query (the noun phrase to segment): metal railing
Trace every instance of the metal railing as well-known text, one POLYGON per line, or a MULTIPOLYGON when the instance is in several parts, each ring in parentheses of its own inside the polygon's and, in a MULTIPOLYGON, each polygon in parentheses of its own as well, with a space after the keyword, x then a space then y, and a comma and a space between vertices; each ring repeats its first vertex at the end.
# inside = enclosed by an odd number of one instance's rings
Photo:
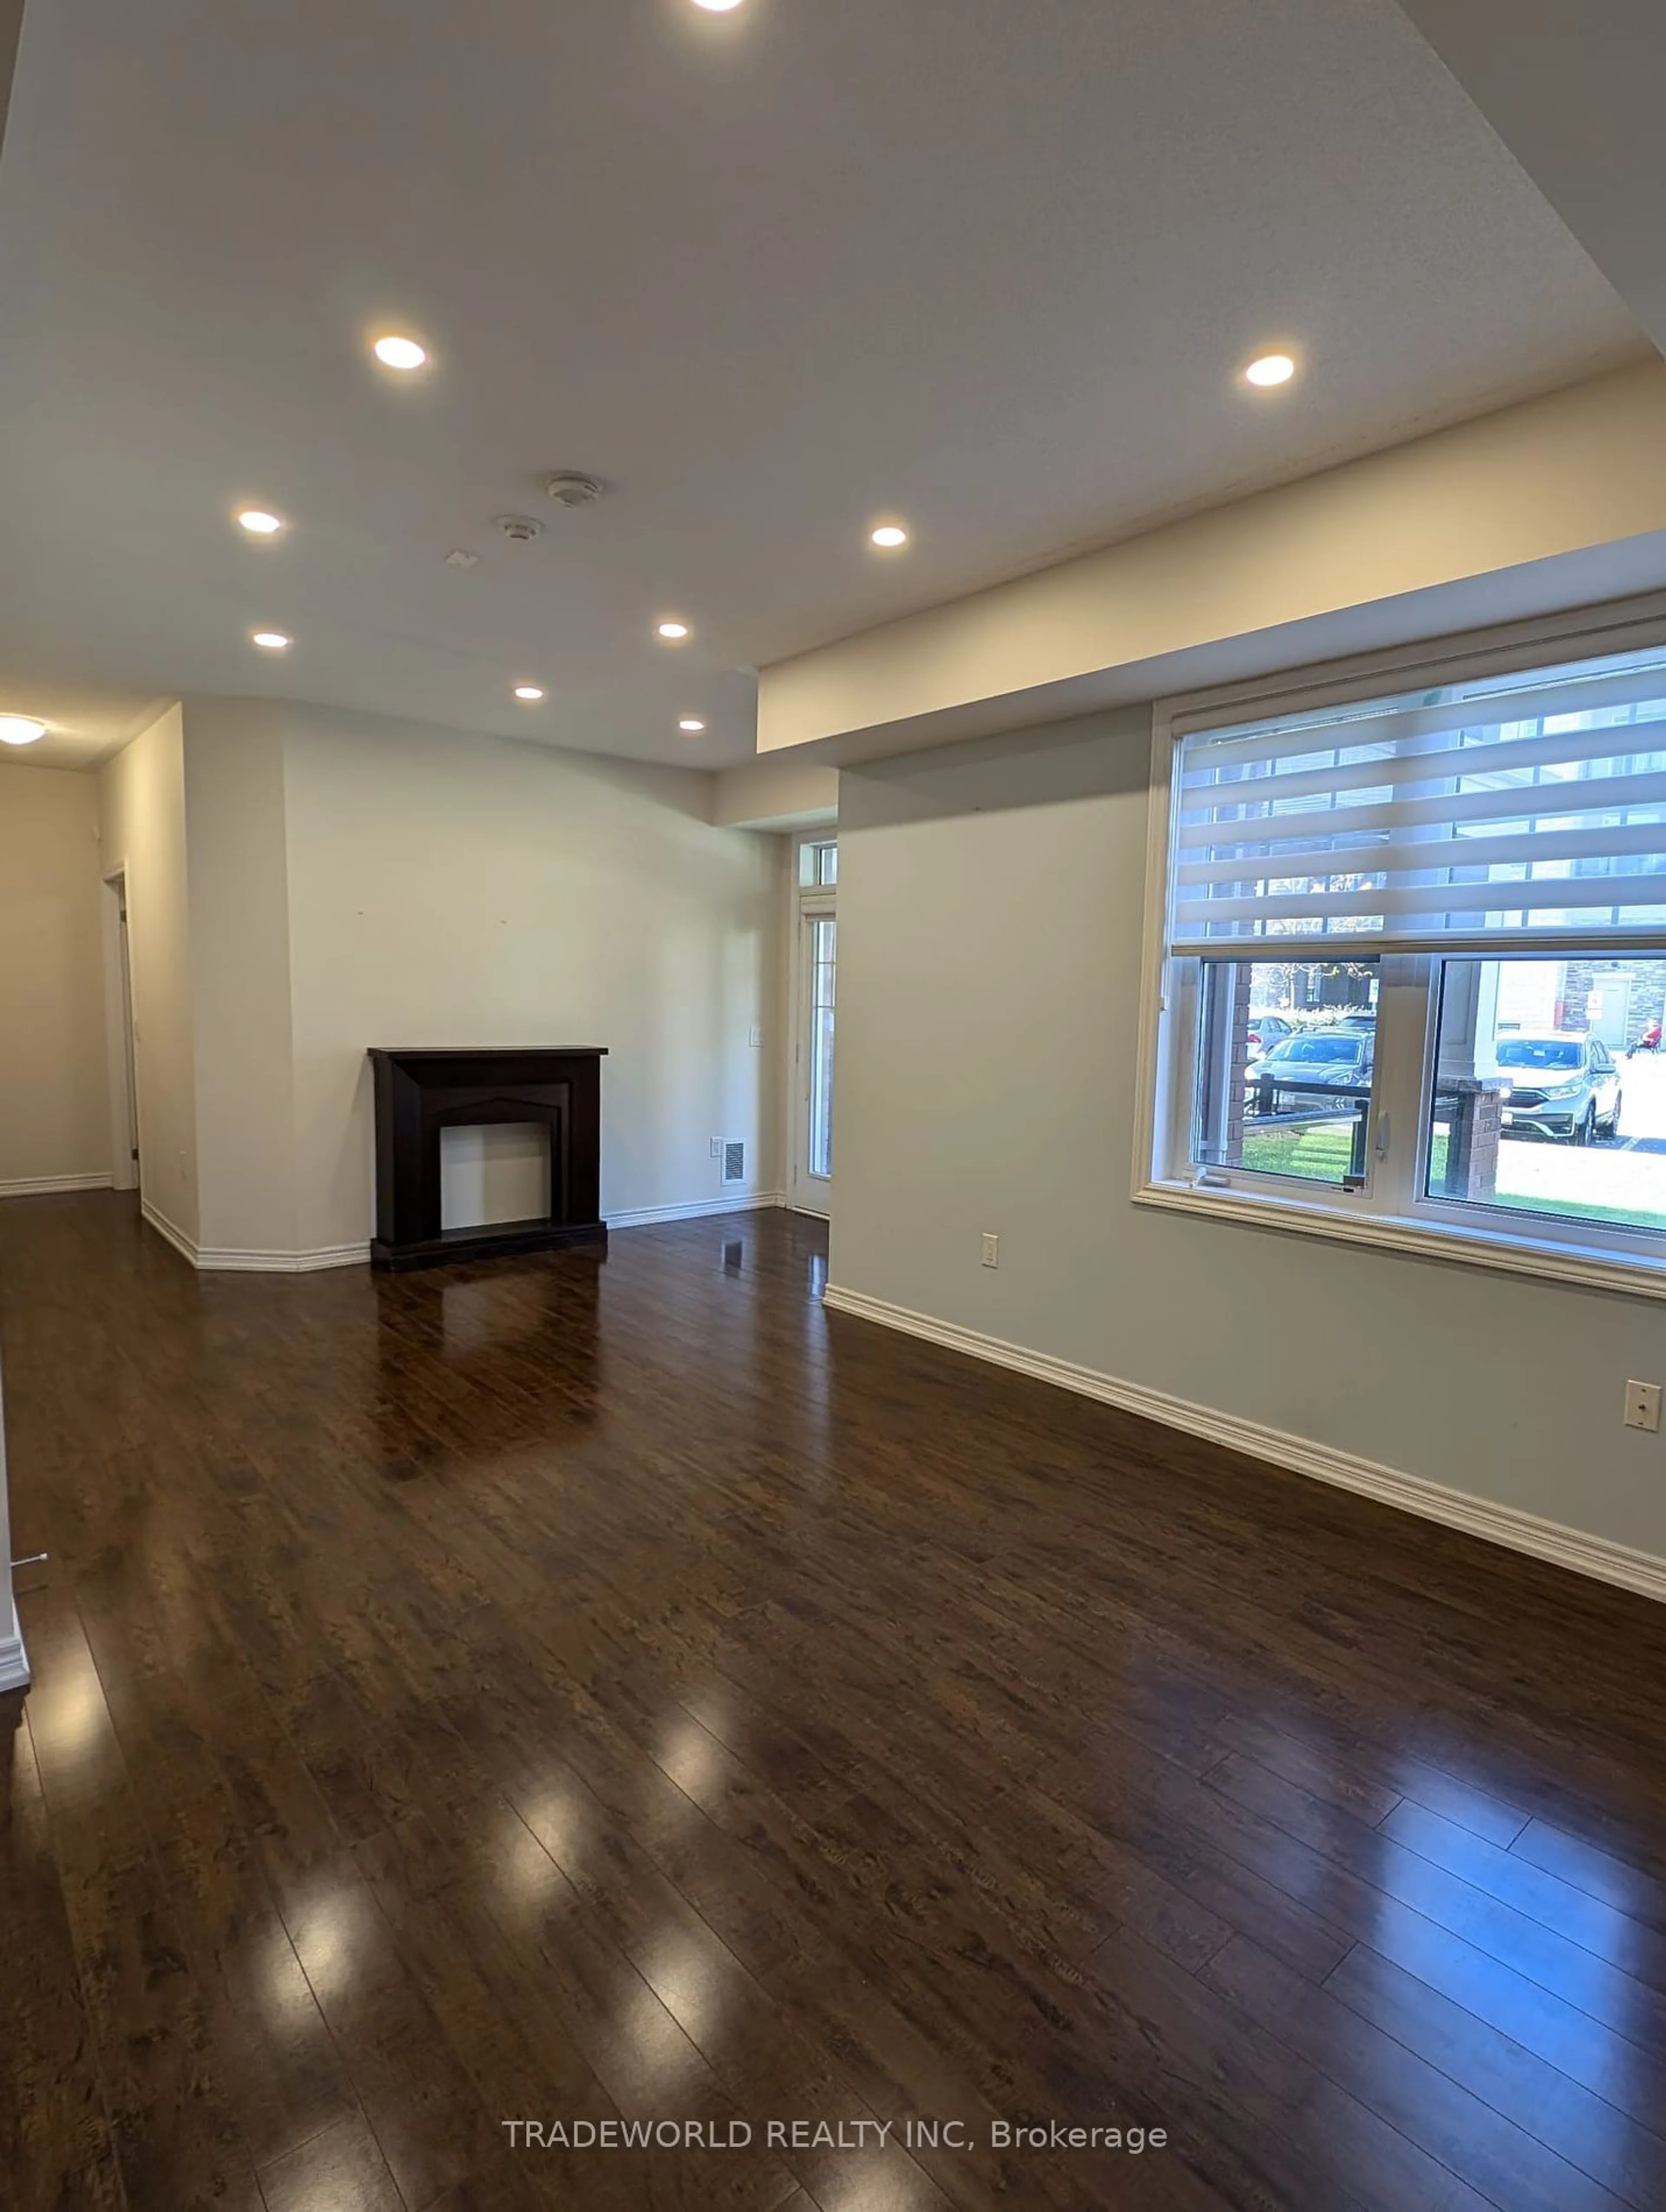
POLYGON ((1251 1072, 1246 1086, 1255 1099, 1254 1127, 1257 1134, 1333 1124, 1346 1118, 1347 1108, 1353 1108, 1350 1164, 1344 1184, 1363 1184, 1366 1171, 1369 1117, 1371 1096, 1370 1086, 1317 1086, 1311 1081, 1274 1078, 1251 1072), (1326 1102, 1292 1111, 1280 1111, 1278 1102, 1280 1095, 1326 1102))

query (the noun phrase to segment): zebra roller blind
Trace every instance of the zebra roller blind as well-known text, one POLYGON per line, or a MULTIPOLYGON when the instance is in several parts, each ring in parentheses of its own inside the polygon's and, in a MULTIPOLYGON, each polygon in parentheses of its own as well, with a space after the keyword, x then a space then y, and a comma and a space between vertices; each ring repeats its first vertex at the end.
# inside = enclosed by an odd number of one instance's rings
POLYGON ((1612 935, 1666 945, 1666 647, 1213 728, 1181 737, 1177 750, 1169 915, 1170 949, 1195 955, 1269 938, 1322 939, 1326 950, 1425 950, 1498 932, 1538 946, 1612 935))

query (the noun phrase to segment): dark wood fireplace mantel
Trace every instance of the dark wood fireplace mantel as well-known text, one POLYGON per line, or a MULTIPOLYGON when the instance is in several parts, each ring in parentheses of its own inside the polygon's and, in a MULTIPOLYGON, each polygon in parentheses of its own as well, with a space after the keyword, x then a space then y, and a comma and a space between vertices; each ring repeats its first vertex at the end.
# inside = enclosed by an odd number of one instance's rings
POLYGON ((606 1048, 370 1048, 375 1092, 377 1222, 371 1250, 373 1266, 397 1270, 580 1244, 605 1249, 607 1231, 599 1212, 600 1068, 606 1048), (544 1126, 550 1143, 550 1203, 548 1218, 446 1231, 441 1226, 441 1133, 446 1127, 522 1123, 544 1126))

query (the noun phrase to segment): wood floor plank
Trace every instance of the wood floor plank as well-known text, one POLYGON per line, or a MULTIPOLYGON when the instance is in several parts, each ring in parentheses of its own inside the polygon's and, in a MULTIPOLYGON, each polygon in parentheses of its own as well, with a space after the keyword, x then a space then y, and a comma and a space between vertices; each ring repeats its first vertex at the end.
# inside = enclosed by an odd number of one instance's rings
POLYGON ((338 2121, 261 2169, 258 2177, 268 2212, 315 2212, 326 2204, 331 2212, 404 2212, 404 2204, 373 2135, 357 2114, 338 2121))
POLYGON ((0 2039, 12 2094, 1 2102, 0 2165, 21 2203, 110 2212, 125 2203, 91 2025, 88 2020, 59 1871, 53 1852, 37 1764, 21 1698, 11 1697, 0 1715, 0 2039))
POLYGON ((407 2205, 421 2205, 470 2177, 497 2176, 506 2207, 521 2200, 525 2182, 509 2160, 506 2142, 449 2039, 442 2010, 437 2014, 368 1885, 343 1876, 285 1909, 290 1937, 392 2175, 407 2205))
POLYGON ((1213 1730, 1218 1755, 1209 1762, 1211 1771, 1228 1753, 1239 1753, 1309 1791, 1312 1796, 1376 1826, 1402 1801, 1402 1791, 1381 1778, 1380 1760, 1357 1757, 1351 1759, 1337 1747, 1291 1735, 1267 1721, 1229 1712, 1222 1717, 1213 1730))
POLYGON ((207 2023, 207 2011, 146 1835, 91 1652, 74 1609, 54 1595, 31 1602, 25 1625, 37 1674, 29 1717, 70 1926, 94 2039, 123 2186, 134 2212, 197 2203, 257 2212, 260 2200, 250 2152, 228 2108, 207 2023))
POLYGON ((587 2212, 1648 2212, 1665 2197, 1666 1617, 1633 1599, 821 1308, 824 1232, 784 1214, 622 1232, 606 1259, 556 1254, 402 1278, 198 1276, 108 1193, 0 1205, 0 1305, 16 1534, 54 1558, 30 1621, 38 1680, 1 1812, 0 1897, 21 2123, 9 2146, 21 2212, 195 2212, 198 2206, 468 2212, 583 2203, 587 2212), (855 2127, 862 2147, 763 2145, 755 2157, 511 2148, 502 2120, 562 2115, 855 2127), (996 2142, 1000 2128, 1110 2121, 1167 2129, 1144 2155, 996 2142), (966 2148, 905 2139, 921 2119, 964 2124, 966 2148))
POLYGON ((1628 2118, 1616 2106, 1578 2083, 1561 2069, 1426 1982, 1362 1943, 1335 1969, 1324 1985, 1328 1991, 1626 2202, 1643 2212, 1666 2201, 1666 2140, 1628 2118))
POLYGON ((1413 2203, 1439 2212, 1479 2212, 1487 2200, 1447 2168, 1210 1988, 1126 1934, 1111 1937, 1090 1963, 1093 1979, 1146 2042, 1161 2050, 1170 2071, 1199 2089, 1207 2071, 1222 2101, 1219 2126, 1232 2154, 1250 2169, 1235 2178, 1236 2195, 1252 2180, 1267 2191, 1271 2203, 1298 2202, 1305 2192, 1337 2205, 1358 2205, 1368 2212, 1413 2203))
POLYGON ((1368 1948, 1535 2055, 1648 2130, 1657 2126, 1662 2109, 1658 2065, 1649 2055, 1576 2007, 1409 1907, 1384 1896, 1370 1931, 1368 1948))
POLYGON ((1408 1801, 1403 1801, 1380 1825, 1380 1832, 1496 1899, 1657 1990, 1666 1988, 1666 1936, 1510 1850, 1500 1850, 1408 1801))
POLYGON ((1625 2201, 1498 2112, 1489 2102, 1421 2059, 1325 1989, 1316 1990, 1243 1938, 1234 1938, 1203 1972, 1204 1981, 1435 2160, 1490 2200, 1515 2212, 1615 2212, 1625 2201))
POLYGON ((256 2165, 260 2169, 358 2112, 350 2083, 296 1956, 221 1758, 234 1744, 240 1754, 271 1736, 273 1720, 243 1692, 234 1654, 227 1651, 223 1670, 192 1677, 145 1658, 119 1602, 100 1587, 95 1654, 119 1742, 131 1767, 146 1777, 140 1806, 150 1847, 185 1945, 228 2098, 256 2165))
POLYGON ((1607 1851, 1581 1841, 1542 1820, 1531 1820, 1511 1843, 1511 1854, 1658 1932, 1666 1933, 1666 1884, 1607 1851))
MULTIPOLYGON (((1234 1753, 1212 1773, 1210 1784, 1312 1847, 1329 1867, 1333 1893, 1344 1882, 1391 1897, 1562 1999, 1658 2058, 1666 2059, 1666 1994, 1562 1935, 1539 1918, 1450 1870, 1447 1865, 1400 1844, 1384 1830, 1373 1830, 1234 1753)), ((1459 1836, 1460 1848, 1450 1853, 1468 1862, 1492 1849, 1476 1839, 1470 1844, 1448 1824, 1444 1834, 1459 1836)), ((1427 1839, 1427 1822, 1416 1831, 1427 1839)))

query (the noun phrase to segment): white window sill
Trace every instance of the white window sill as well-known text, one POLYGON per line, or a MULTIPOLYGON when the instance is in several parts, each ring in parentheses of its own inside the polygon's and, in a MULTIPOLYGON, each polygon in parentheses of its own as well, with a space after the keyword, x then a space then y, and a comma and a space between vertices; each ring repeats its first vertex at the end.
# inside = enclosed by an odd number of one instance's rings
POLYGON ((1425 1218, 1343 1210, 1313 1200, 1253 1189, 1152 1180, 1134 1190, 1134 1202, 1191 1215, 1203 1215, 1289 1233, 1323 1237, 1646 1298, 1666 1300, 1666 1261, 1564 1242, 1550 1243, 1464 1223, 1449 1225, 1425 1218))

